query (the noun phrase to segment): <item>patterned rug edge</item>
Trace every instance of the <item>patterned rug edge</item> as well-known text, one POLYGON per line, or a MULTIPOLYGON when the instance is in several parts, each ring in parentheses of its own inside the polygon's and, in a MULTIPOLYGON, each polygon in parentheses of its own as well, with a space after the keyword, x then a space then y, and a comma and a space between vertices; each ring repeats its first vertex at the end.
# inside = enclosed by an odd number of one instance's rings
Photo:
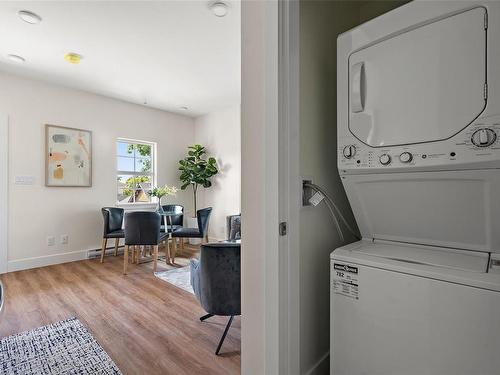
MULTIPOLYGON (((48 332, 70 331, 74 327, 76 332, 82 334, 81 337, 77 335, 70 339, 78 341, 82 339, 89 340, 82 345, 78 342, 79 345, 73 344, 68 348, 85 350, 89 348, 93 349, 91 353, 95 354, 96 348, 99 352, 97 358, 106 361, 100 364, 108 367, 111 372, 101 372, 104 374, 123 375, 117 365, 94 336, 91 331, 74 315, 69 318, 46 325, 14 334, 4 337, 0 337, 0 358, 10 354, 7 350, 15 351, 15 345, 29 338, 38 339, 41 341, 34 343, 53 344, 53 342, 44 342, 45 334, 48 332)), ((58 372, 60 371, 53 372, 49 363, 58 353, 48 353, 53 356, 46 358, 42 361, 39 355, 47 353, 27 353, 24 351, 26 358, 12 358, 9 363, 3 361, 0 367, 0 375, 9 374, 60 374, 72 374, 77 372, 70 371, 58 372), (46 362, 42 366, 49 369, 43 372, 38 368, 32 369, 32 363, 37 361, 46 362), (18 372, 15 367, 23 365, 33 370, 29 372, 27 371, 18 372), (11 371, 14 366, 14 372, 11 371)), ((72 358, 76 364, 82 365, 82 357, 72 358)), ((84 373, 79 371, 78 373, 84 373)))

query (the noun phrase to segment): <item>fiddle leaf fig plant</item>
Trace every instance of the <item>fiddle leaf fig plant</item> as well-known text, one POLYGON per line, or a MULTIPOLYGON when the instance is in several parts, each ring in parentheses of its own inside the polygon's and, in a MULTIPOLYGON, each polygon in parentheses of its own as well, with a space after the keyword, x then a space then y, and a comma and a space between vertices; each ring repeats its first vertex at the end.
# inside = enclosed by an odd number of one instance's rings
POLYGON ((179 161, 179 169, 181 173, 179 178, 182 184, 180 189, 184 190, 192 185, 194 201, 194 210, 196 215, 197 209, 197 193, 199 186, 206 188, 208 188, 212 186, 211 178, 219 172, 216 160, 215 158, 211 157, 206 158, 206 148, 196 143, 195 145, 189 146, 187 156, 183 159, 179 161))

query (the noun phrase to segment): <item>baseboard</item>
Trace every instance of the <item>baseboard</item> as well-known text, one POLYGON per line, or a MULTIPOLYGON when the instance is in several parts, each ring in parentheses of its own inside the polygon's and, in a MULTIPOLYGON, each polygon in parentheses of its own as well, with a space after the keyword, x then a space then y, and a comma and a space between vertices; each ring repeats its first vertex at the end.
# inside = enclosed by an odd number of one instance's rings
POLYGON ((78 251, 70 252, 66 253, 54 254, 44 256, 28 258, 20 259, 16 260, 8 261, 8 272, 11 272, 41 267, 58 264, 75 261, 87 259, 89 251, 87 250, 80 250, 78 251))
POLYGON ((329 365, 330 357, 329 352, 327 352, 312 366, 313 367, 306 372, 305 371, 305 375, 325 375, 329 374, 329 365))

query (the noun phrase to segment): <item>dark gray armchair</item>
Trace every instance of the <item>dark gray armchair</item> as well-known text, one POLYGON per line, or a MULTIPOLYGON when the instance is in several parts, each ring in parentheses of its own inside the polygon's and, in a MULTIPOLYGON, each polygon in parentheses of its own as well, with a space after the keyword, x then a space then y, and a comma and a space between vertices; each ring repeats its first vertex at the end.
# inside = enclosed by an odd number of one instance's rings
POLYGON ((230 318, 218 345, 215 354, 218 355, 228 331, 235 316, 241 315, 241 255, 239 243, 212 243, 201 245, 200 260, 192 259, 190 264, 191 270, 191 284, 198 299, 203 308, 208 314, 199 319, 203 321, 215 315, 224 316, 229 316, 230 318))
POLYGON ((234 241, 241 240, 241 214, 237 214, 239 215, 231 215, 227 217, 227 239, 230 241, 234 241))

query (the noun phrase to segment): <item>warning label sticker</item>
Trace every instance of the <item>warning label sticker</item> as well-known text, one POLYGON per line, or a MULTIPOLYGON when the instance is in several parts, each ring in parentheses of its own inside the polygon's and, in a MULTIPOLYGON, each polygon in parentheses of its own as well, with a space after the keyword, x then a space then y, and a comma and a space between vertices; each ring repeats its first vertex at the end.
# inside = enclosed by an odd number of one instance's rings
POLYGON ((352 265, 340 263, 334 263, 332 279, 332 286, 334 294, 339 294, 357 300, 359 299, 358 267, 352 265))

